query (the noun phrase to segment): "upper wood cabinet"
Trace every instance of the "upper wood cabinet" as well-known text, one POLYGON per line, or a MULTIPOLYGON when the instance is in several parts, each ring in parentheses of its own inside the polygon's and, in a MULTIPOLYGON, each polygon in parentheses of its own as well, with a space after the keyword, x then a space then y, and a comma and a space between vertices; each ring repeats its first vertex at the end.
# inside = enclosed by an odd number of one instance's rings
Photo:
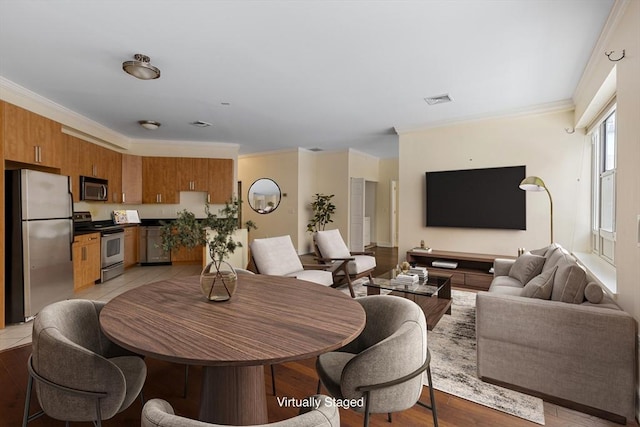
POLYGON ((61 138, 62 134, 60 124, 49 119, 8 103, 4 103, 4 159, 13 161, 57 168, 61 168, 61 138))
POLYGON ((79 189, 80 176, 88 176, 100 178, 108 180, 109 188, 109 202, 117 203, 121 202, 122 186, 122 154, 117 152, 80 139, 70 135, 63 134, 61 138, 62 139, 61 148, 65 154, 61 163, 61 173, 70 176, 72 181, 72 190, 74 202, 80 201, 80 187, 79 189))
POLYGON ((209 191, 208 169, 209 163, 207 158, 177 158, 177 173, 178 191, 197 191, 204 192, 209 191))
POLYGON ((121 202, 124 204, 142 204, 142 157, 140 156, 126 154, 122 154, 122 164, 121 171, 122 189, 121 202))
POLYGON ((142 164, 143 203, 154 203, 177 204, 179 200, 176 179, 176 173, 177 163, 176 158, 170 157, 143 157, 142 164))
POLYGON ((208 186, 208 202, 212 204, 222 204, 231 199, 234 187, 233 176, 233 159, 208 159, 208 177, 209 181, 208 186))

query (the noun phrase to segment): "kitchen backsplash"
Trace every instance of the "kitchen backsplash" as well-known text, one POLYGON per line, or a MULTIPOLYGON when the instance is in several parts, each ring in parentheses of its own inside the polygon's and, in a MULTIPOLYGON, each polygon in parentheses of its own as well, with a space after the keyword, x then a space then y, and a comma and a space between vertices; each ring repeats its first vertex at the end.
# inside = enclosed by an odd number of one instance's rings
MULTIPOLYGON (((80 202, 74 203, 74 211, 90 211, 94 221, 111 219, 111 211, 121 209, 137 209, 141 219, 156 218, 175 218, 178 212, 184 209, 191 211, 198 217, 205 217, 205 211, 206 193, 202 192, 180 192, 180 204, 143 204, 137 205, 125 204, 111 204, 99 202, 80 202)), ((223 209, 224 205, 219 205, 213 204, 209 206, 212 213, 217 214, 219 209, 223 209)))

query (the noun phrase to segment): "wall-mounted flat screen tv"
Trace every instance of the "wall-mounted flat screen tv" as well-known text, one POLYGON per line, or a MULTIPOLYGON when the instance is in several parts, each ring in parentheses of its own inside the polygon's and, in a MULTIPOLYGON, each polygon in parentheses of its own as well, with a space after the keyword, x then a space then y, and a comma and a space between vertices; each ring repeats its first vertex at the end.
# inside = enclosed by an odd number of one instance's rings
POLYGON ((525 166, 426 172, 426 227, 454 227, 526 230, 526 192, 519 188, 519 184, 525 177, 525 166))

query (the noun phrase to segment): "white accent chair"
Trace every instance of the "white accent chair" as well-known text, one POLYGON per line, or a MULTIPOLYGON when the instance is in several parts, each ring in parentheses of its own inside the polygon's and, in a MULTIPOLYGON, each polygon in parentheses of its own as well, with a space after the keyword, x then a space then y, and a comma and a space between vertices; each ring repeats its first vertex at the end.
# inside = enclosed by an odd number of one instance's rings
POLYGON ((298 279, 313 282, 327 286, 331 286, 334 282, 334 278, 330 270, 328 272, 326 267, 316 265, 310 266, 303 266, 291 240, 289 234, 284 236, 258 239, 254 239, 250 244, 251 256, 256 272, 260 274, 280 276, 294 277, 298 279))
POLYGON ((319 262, 330 265, 334 276, 333 280, 336 285, 347 283, 350 291, 351 296, 355 298, 355 294, 352 285, 352 281, 363 277, 368 277, 370 282, 373 282, 372 274, 376 266, 376 260, 372 252, 351 252, 345 243, 338 229, 331 230, 317 231, 314 236, 314 245, 319 262))

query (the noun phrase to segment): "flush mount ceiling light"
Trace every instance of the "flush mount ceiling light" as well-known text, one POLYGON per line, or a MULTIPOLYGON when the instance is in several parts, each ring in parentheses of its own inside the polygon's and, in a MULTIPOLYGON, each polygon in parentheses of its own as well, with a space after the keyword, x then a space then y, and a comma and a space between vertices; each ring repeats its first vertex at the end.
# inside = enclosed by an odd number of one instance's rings
POLYGON ((156 79, 160 77, 160 70, 156 67, 150 64, 150 59, 148 56, 140 54, 136 54, 133 61, 127 61, 123 62, 122 67, 124 71, 133 76, 139 79, 146 80, 156 79))
POLYGON ((195 121, 189 123, 192 125, 198 127, 208 127, 213 125, 210 123, 199 120, 195 121))
POLYGON ((158 129, 161 125, 162 124, 156 121, 146 120, 140 120, 138 123, 144 128, 148 130, 154 130, 158 129))
POLYGON ((453 98, 448 94, 445 94, 436 96, 430 97, 428 97, 424 98, 426 102, 430 105, 434 105, 443 103, 452 102, 453 98))

